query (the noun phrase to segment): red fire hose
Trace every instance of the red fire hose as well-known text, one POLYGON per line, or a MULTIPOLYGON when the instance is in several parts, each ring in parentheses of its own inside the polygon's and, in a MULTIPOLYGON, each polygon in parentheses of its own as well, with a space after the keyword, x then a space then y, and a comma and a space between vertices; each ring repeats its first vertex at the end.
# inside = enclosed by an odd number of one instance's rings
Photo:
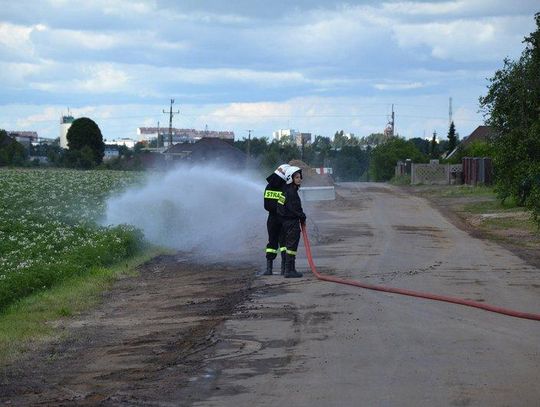
POLYGON ((474 301, 419 292, 402 289, 365 284, 358 281, 339 278, 320 274, 317 270, 313 260, 309 241, 306 229, 305 224, 302 224, 302 231, 308 262, 313 273, 319 280, 360 287, 367 289, 397 294, 457 304, 473 307, 489 311, 514 317, 533 320, 540 321, 540 314, 536 314, 521 312, 494 306, 474 301))

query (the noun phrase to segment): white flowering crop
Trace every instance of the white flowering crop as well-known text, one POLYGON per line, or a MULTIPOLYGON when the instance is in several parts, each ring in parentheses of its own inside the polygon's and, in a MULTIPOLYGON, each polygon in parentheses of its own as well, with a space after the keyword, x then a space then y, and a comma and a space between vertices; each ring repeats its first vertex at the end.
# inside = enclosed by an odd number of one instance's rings
POLYGON ((118 193, 142 179, 141 173, 114 171, 96 171, 20 169, 0 169, 0 309, 17 299, 38 289, 49 286, 73 273, 83 273, 93 266, 108 264, 130 255, 140 242, 141 236, 134 228, 127 226, 109 227, 97 226, 104 213, 106 199, 113 194, 118 193))

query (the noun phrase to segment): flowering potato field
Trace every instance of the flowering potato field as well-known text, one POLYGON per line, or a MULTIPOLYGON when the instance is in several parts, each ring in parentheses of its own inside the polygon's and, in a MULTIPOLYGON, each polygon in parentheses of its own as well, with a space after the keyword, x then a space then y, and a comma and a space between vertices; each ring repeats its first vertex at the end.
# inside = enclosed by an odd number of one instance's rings
POLYGON ((111 171, 0 169, 0 311, 15 301, 31 293, 48 288, 60 281, 73 275, 88 272, 93 267, 105 266, 131 256, 139 249, 142 242, 142 233, 130 226, 100 226, 100 221, 104 214, 106 198, 142 180, 142 173, 111 171))

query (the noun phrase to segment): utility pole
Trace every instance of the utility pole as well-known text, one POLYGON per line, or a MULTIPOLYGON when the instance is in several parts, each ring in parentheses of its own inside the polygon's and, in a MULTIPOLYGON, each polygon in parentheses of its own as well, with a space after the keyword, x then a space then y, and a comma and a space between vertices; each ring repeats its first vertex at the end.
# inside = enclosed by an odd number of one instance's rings
POLYGON ((247 130, 248 132, 248 136, 247 151, 247 155, 248 161, 250 158, 250 149, 251 137, 251 133, 253 130, 249 129, 251 130, 247 130))
POLYGON ((392 104, 391 121, 391 137, 394 137, 395 125, 395 117, 394 108, 394 104, 392 104))
POLYGON ((172 106, 174 103, 174 99, 171 99, 169 112, 163 110, 163 113, 169 113, 169 134, 168 132, 169 138, 169 147, 172 147, 172 119, 174 114, 178 114, 180 113, 179 110, 175 112, 172 111, 172 106))
POLYGON ((159 145, 160 131, 160 123, 158 120, 157 125, 157 135, 156 144, 156 148, 159 149, 159 145))

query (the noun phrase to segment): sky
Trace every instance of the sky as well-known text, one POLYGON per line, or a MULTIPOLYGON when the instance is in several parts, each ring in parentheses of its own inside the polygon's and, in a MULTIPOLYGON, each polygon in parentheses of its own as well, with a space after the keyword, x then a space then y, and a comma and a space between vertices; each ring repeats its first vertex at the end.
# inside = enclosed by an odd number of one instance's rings
POLYGON ((289 128, 327 137, 342 129, 359 137, 383 131, 394 108, 396 133, 406 138, 419 137, 430 138, 435 130, 441 139, 448 134, 450 98, 452 98, 452 118, 462 139, 484 122, 478 104, 496 70, 502 68, 504 58, 518 59, 524 49, 523 38, 535 30, 534 14, 540 10, 538 0, 370 1, 272 0, 82 0, 0 0, 0 129, 38 132, 40 137, 57 138, 62 114, 91 118, 98 124, 106 141, 125 137, 136 138, 137 127, 168 127, 170 100, 175 99, 173 127, 233 131, 236 139, 251 137, 271 137, 274 130, 289 128))

